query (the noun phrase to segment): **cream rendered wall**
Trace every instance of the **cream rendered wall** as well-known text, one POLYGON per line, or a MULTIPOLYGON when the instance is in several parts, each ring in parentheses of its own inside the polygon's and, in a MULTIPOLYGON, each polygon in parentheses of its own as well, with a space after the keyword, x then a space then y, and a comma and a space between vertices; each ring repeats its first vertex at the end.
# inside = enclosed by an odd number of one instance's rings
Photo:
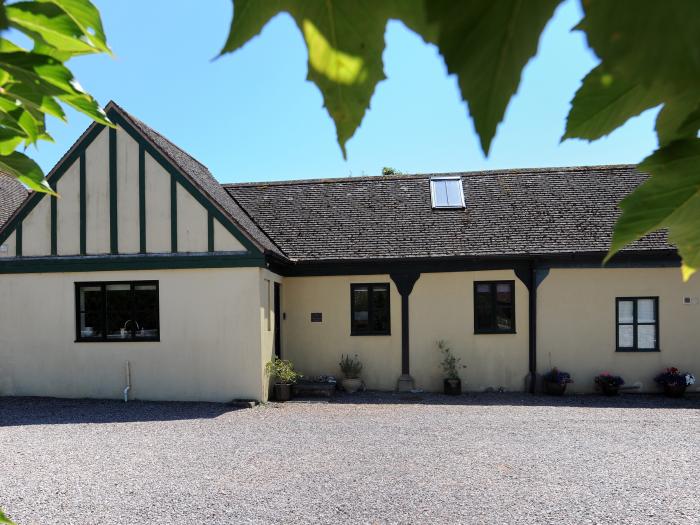
POLYGON ((177 206, 177 216, 178 252, 206 252, 208 248, 208 214, 206 209, 184 188, 178 183, 176 188, 177 206))
POLYGON ((14 257, 16 254, 16 233, 14 232, 9 235, 9 237, 1 244, 6 246, 6 251, 0 251, 0 257, 14 257))
POLYGON ((440 364, 442 357, 436 346, 437 340, 445 340, 455 356, 461 358, 461 364, 468 367, 460 370, 463 391, 481 391, 489 387, 502 387, 510 391, 523 391, 529 364, 528 359, 528 290, 511 270, 488 271, 431 273, 422 274, 416 283, 410 298, 410 369, 417 386, 432 391, 442 391, 444 378, 440 364), (474 334, 474 281, 513 280, 515 285, 516 334, 474 334))
MULTIPOLYGON (((61 197, 57 202, 57 254, 62 255, 75 255, 80 254, 80 164, 78 159, 63 175, 57 185, 57 190, 61 197)), ((45 196, 45 201, 51 198, 45 196)), ((48 231, 44 233, 50 235, 48 231)))
MULTIPOLYGON (((679 268, 652 268, 646 269, 553 269, 538 288, 538 371, 543 374, 551 364, 571 373, 575 382, 568 387, 575 392, 593 392, 593 377, 604 370, 622 375, 628 385, 640 382, 642 387, 641 391, 658 391, 652 378, 665 367, 672 366, 700 375, 700 304, 683 305, 683 296, 689 296, 696 299, 700 297, 700 278, 696 277, 683 284, 679 268), (631 297, 635 296, 659 296, 659 322, 660 352, 615 352, 615 297, 631 297)), ((698 390, 698 384, 691 389, 698 390)))
POLYGON ((51 250, 50 225, 50 197, 44 196, 39 202, 29 215, 22 221, 22 252, 23 256, 37 256, 50 254, 51 250))
POLYGON ((65 397, 120 398, 125 384, 124 363, 129 359, 132 367, 132 399, 161 400, 229 401, 233 398, 264 399, 262 372, 259 296, 260 268, 237 268, 231 269, 170 270, 18 275, 2 275, 0 283, 0 395, 31 395, 65 397), (83 281, 159 280, 161 342, 75 343, 74 283, 83 281))
POLYGON ((282 358, 291 360, 300 372, 308 376, 333 374, 340 377, 339 363, 343 354, 357 354, 364 365, 362 376, 368 388, 386 390, 395 389, 397 379, 401 372, 401 350, 400 297, 388 275, 361 276, 303 277, 285 278, 282 287, 282 305, 286 318, 282 323, 282 358), (390 283, 391 335, 350 336, 350 283, 390 283), (311 312, 320 312, 323 316, 323 323, 310 323, 311 312))
POLYGON ((145 177, 146 193, 145 197, 146 207, 146 237, 147 253, 167 253, 171 251, 170 183, 170 174, 147 153, 145 160, 145 177))
POLYGON ((214 250, 218 252, 227 251, 245 251, 245 247, 217 220, 213 219, 214 229, 214 250))
MULTIPOLYGON (((119 126, 116 138, 117 166, 118 238, 118 245, 119 253, 138 253, 140 248, 139 197, 139 147, 137 142, 119 126)), ((167 192, 162 198, 167 199, 167 192)))
MULTIPOLYGON (((109 160, 108 129, 104 128, 85 151, 86 166, 86 250, 88 254, 104 254, 110 252, 110 230, 109 219, 110 215, 109 202, 109 160)), ((45 197, 42 201, 48 201, 45 197)))

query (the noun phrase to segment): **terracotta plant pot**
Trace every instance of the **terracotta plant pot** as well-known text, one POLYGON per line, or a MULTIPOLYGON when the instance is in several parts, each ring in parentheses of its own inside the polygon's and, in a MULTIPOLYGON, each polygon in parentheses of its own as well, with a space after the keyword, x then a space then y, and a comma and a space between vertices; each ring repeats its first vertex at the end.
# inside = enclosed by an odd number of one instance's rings
POLYGON ((443 383, 444 387, 444 394, 449 395, 459 395, 462 393, 461 384, 461 379, 457 378, 446 378, 443 383))
POLYGON ((274 383, 274 396, 276 401, 280 402, 284 402, 289 401, 292 397, 292 384, 274 383))
POLYGON ((560 383, 545 381, 543 381, 543 387, 544 393, 548 395, 559 396, 563 395, 565 392, 567 384, 565 383, 560 383))
POLYGON ((361 388, 362 384, 362 380, 358 378, 344 378, 341 383, 344 390, 348 393, 355 393, 361 388))
POLYGON ((664 393, 667 397, 676 398, 680 398, 684 396, 687 386, 685 385, 670 385, 666 384, 668 385, 664 385, 664 393))

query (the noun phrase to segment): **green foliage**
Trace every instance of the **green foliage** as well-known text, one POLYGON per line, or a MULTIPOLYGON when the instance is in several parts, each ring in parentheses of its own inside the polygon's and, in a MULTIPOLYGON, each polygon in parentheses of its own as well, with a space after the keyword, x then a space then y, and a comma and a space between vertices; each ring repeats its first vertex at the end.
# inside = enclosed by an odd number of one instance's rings
POLYGON ((275 358, 268 362, 265 367, 266 376, 273 378, 277 383, 288 384, 292 384, 302 377, 301 375, 294 370, 294 366, 292 362, 275 357, 275 358))
POLYGON ((458 368, 466 368, 466 365, 460 365, 461 359, 454 356, 452 353, 450 348, 445 340, 440 340, 435 344, 442 355, 441 365, 446 379, 460 379, 458 368))
POLYGON ((356 353, 354 359, 349 355, 341 355, 341 360, 339 364, 341 371, 346 379, 359 379, 363 366, 356 353))
POLYGON ((14 525, 14 523, 7 518, 5 514, 0 509, 0 525, 14 525))
POLYGON ((33 41, 33 49, 26 50, 5 38, 0 38, 0 169, 15 177, 33 190, 53 193, 38 165, 26 155, 15 150, 22 145, 25 149, 41 140, 53 141, 46 131, 45 116, 50 115, 65 121, 65 114, 60 103, 66 104, 103 124, 112 125, 95 99, 82 88, 64 62, 75 56, 96 53, 110 53, 106 40, 99 13, 89 0, 35 0, 15 2, 8 4, 0 3, 0 20, 4 25, 0 29, 14 28, 33 41))
POLYGON ((394 168, 386 166, 382 168, 382 174, 383 176, 396 175, 403 175, 404 173, 394 168))
MULTIPOLYGON (((483 151, 487 153, 512 95, 517 91, 523 67, 535 55, 542 30, 558 5, 560 0, 472 0, 463 3, 450 0, 235 0, 233 22, 222 54, 235 51, 260 32, 268 21, 283 11, 290 14, 302 32, 309 52, 309 79, 320 88, 327 109, 336 126, 339 144, 345 157, 345 144, 361 124, 377 83, 384 79, 382 56, 386 23, 391 19, 401 20, 406 26, 437 47, 450 73, 456 74, 463 100, 467 102, 483 151)), ((644 110, 663 105, 655 124, 660 148, 639 166, 651 175, 650 180, 624 201, 608 258, 627 244, 656 229, 667 227, 684 260, 686 278, 700 265, 700 216, 694 196, 700 188, 695 179, 700 168, 693 152, 700 124, 700 40, 697 36, 700 7, 698 0, 675 0, 667 3, 656 0, 581 0, 585 16, 577 26, 601 62, 586 77, 573 100, 563 139, 577 138, 591 141, 607 135, 644 110)))

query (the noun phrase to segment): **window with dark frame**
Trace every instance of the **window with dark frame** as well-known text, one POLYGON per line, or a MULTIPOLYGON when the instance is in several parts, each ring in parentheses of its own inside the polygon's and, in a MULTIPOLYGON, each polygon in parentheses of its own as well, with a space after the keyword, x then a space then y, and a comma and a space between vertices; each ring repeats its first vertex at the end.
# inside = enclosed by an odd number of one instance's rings
POLYGON ((474 332, 491 334, 498 333, 515 333, 515 304, 514 281, 494 281, 484 282, 474 282, 474 332))
POLYGON ((93 342, 130 341, 158 341, 160 336, 159 327, 159 302, 157 281, 145 281, 123 282, 92 282, 75 284, 76 302, 76 340, 93 342))
POLYGON ((659 351, 658 297, 622 297, 616 299, 616 351, 659 351))
POLYGON ((389 296, 390 288, 388 283, 364 283, 360 284, 351 284, 351 335, 390 335, 390 301, 389 296))

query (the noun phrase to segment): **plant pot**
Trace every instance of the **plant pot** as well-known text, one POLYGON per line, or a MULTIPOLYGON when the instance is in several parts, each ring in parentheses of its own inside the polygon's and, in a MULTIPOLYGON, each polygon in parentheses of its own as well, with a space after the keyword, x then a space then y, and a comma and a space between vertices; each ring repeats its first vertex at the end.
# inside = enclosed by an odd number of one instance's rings
POLYGON ((289 401, 292 397, 292 384, 274 383, 274 396, 276 401, 280 402, 284 402, 289 401))
POLYGON ((543 381, 543 389, 545 394, 555 396, 562 396, 565 392, 567 383, 560 383, 547 381, 543 381))
POLYGON ((681 385, 677 384, 671 385, 666 384, 664 387, 664 393, 667 397, 676 398, 680 398, 684 396, 687 386, 685 385, 681 385))
POLYGON ((358 378, 344 378, 341 383, 344 390, 348 393, 355 393, 361 388, 362 384, 362 380, 358 378))
POLYGON ((462 393, 461 384, 461 379, 457 378, 447 378, 443 380, 444 390, 444 394, 449 395, 459 395, 462 393))
POLYGON ((619 393, 619 386, 604 384, 602 384, 601 387, 602 394, 606 396, 617 396, 619 393))

